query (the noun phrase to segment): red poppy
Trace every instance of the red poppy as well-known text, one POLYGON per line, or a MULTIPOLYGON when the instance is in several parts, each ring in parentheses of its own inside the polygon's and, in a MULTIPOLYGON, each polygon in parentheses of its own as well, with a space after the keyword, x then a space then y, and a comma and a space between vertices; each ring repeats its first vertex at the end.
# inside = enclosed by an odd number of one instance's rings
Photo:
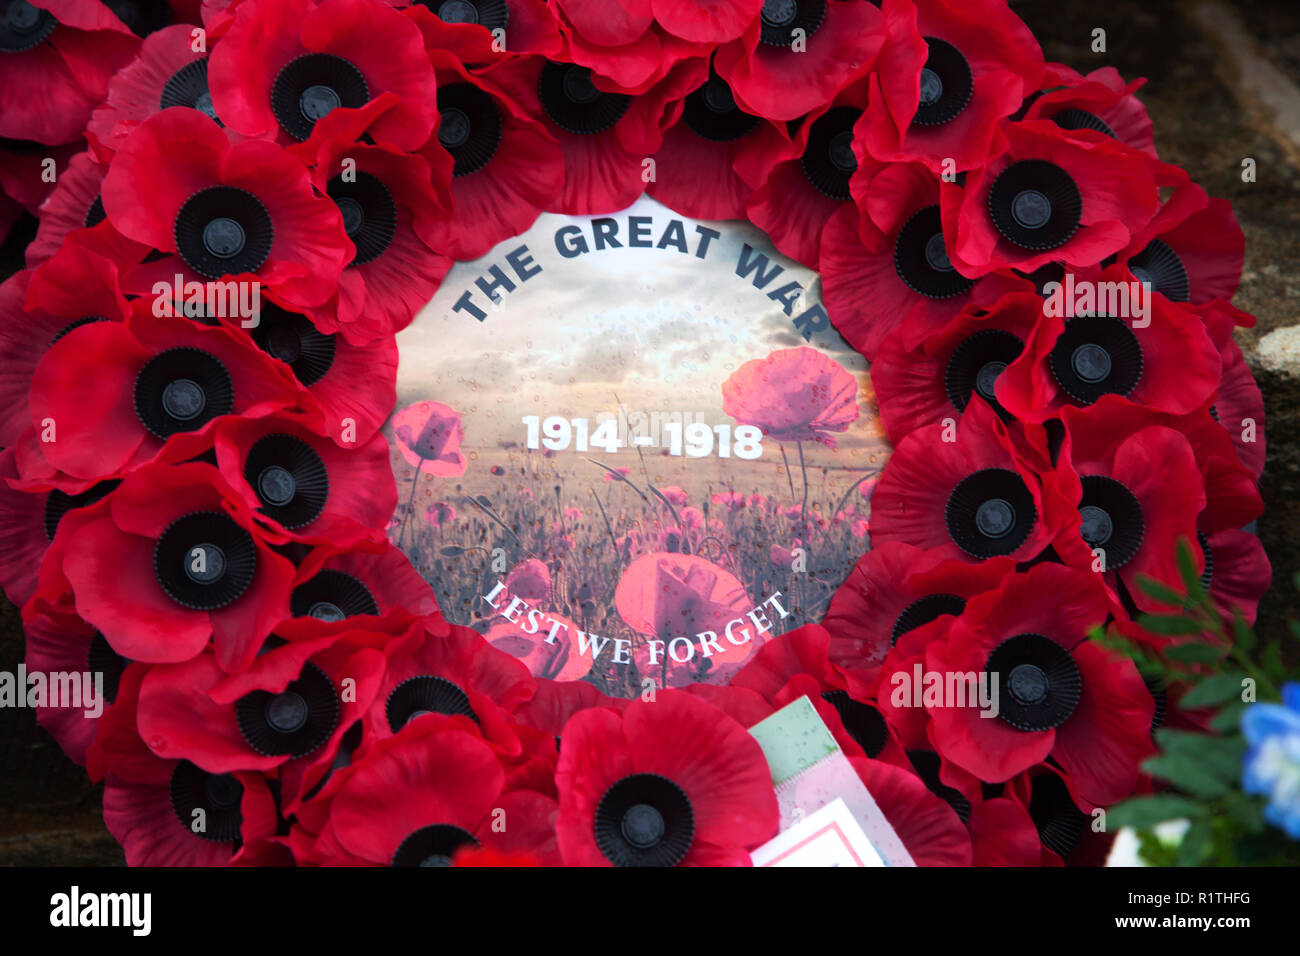
POLYGON ((998 685, 998 716, 983 717, 979 706, 927 705, 932 739, 940 754, 988 783, 1003 782, 1051 756, 1073 781, 1080 794, 1098 804, 1110 804, 1131 793, 1138 778, 1141 760, 1153 751, 1149 732, 1155 705, 1132 661, 1087 639, 1091 629, 1105 624, 1111 606, 1094 574, 1044 562, 1024 573, 1007 576, 998 588, 970 599, 963 614, 952 623, 947 641, 930 643, 925 652, 926 671, 941 674, 985 674, 998 685))
POLYGON ((1060 494, 1050 477, 1045 481, 1046 464, 1031 457, 1023 434, 1002 424, 986 403, 971 403, 958 423, 921 427, 904 438, 890 456, 872 500, 872 535, 876 545, 895 540, 925 549, 936 548, 941 555, 970 561, 1005 555, 1020 561, 1037 556, 1055 537, 1068 515, 1069 504, 1060 494))
POLYGON ((740 423, 761 428, 765 436, 780 441, 815 441, 834 449, 837 443, 832 433, 846 431, 859 417, 858 384, 853 375, 820 351, 803 346, 771 352, 766 358, 747 361, 723 383, 723 410, 740 423))
POLYGON ((66 143, 81 135, 92 110, 104 97, 109 78, 134 55, 140 41, 106 5, 93 0, 13 0, 6 8, 7 28, 0 46, 0 138, 54 144, 66 143))
POLYGON ((1162 211, 1116 255, 1134 278, 1151 284, 1153 289, 1172 301, 1203 305, 1215 299, 1230 299, 1237 291, 1244 261, 1245 237, 1228 200, 1208 197, 1199 187, 1189 183, 1180 187, 1186 198, 1177 195, 1165 203, 1162 211))
POLYGON ((1007 123, 1008 149, 967 174, 964 184, 943 181, 940 188, 940 204, 949 260, 960 273, 972 278, 1009 266, 1028 273, 1054 261, 1085 267, 1121 250, 1155 213, 1158 203, 1157 179, 1160 163, 1097 132, 1064 130, 1048 120, 1007 123))
POLYGON ((208 85, 208 59, 206 48, 195 50, 194 28, 187 23, 178 23, 157 31, 144 40, 135 59, 115 75, 109 84, 106 100, 96 108, 89 121, 87 135, 95 154, 106 164, 132 131, 142 122, 163 109, 179 106, 195 109, 220 122, 213 107, 208 85))
MULTIPOLYGON (((561 191, 564 181, 564 159, 557 143, 542 123, 529 116, 498 84, 472 74, 448 51, 432 48, 428 51, 437 73, 439 114, 433 135, 421 149, 437 183, 449 183, 453 211, 448 215, 416 221, 416 230, 430 247, 458 260, 477 259, 502 240, 523 234, 561 191)), ((529 68, 526 60, 504 61, 492 75, 503 84, 510 75, 529 68)))
MULTIPOLYGON (((1102 305, 1076 313, 1068 299, 1070 282, 1060 289, 1059 301, 1067 308, 1064 315, 1049 302, 1043 304, 1046 313, 1026 340, 1024 350, 997 376, 996 401, 1009 413, 1022 421, 1037 422, 1059 415, 1062 408, 1089 405, 1106 395, 1125 396, 1135 403, 1174 415, 1185 415, 1210 402, 1221 376, 1221 359, 1205 327, 1195 313, 1160 296, 1149 297, 1147 314, 1140 319, 1115 316, 1102 305)), ((1102 272, 1102 283, 1126 282, 1122 268, 1114 266, 1102 272)))
MULTIPOLYGON (((524 724, 559 738, 570 718, 580 711, 594 707, 603 707, 617 710, 625 708, 630 703, 629 699, 608 697, 591 684, 584 681, 558 681, 546 679, 538 679, 533 697, 519 706, 515 713, 524 724)), ((709 685, 693 685, 699 687, 709 685)))
POLYGON ((641 93, 662 80, 684 59, 707 56, 714 45, 738 37, 758 12, 759 0, 707 0, 703 3, 692 3, 681 0, 625 0, 615 5, 585 0, 555 0, 551 7, 565 35, 567 55, 576 63, 608 78, 630 92, 641 93))
POLYGON ((705 83, 672 106, 673 123, 664 135, 663 144, 655 155, 656 175, 647 186, 647 193, 677 212, 700 219, 744 219, 748 197, 766 180, 776 162, 789 157, 796 149, 783 125, 747 113, 737 105, 727 83, 712 71, 705 83))
MULTIPOLYGON (((316 547, 299 564, 290 598, 290 614, 295 617, 308 617, 323 621, 330 621, 362 615, 385 615, 399 607, 418 617, 432 618, 438 615, 438 607, 431 588, 413 567, 405 554, 385 541, 377 542, 362 541, 348 548, 327 544, 316 547)), ((433 627, 433 621, 426 619, 426 627, 433 627)))
POLYGON ((845 673, 846 685, 860 694, 873 690, 877 669, 902 636, 941 617, 960 614, 969 598, 992 588, 1015 566, 1009 558, 995 557, 974 565, 942 556, 899 541, 881 542, 863 555, 833 597, 821 624, 829 634, 828 659, 845 673))
POLYGON ((25 662, 28 673, 43 673, 53 682, 55 674, 93 675, 93 689, 83 684, 80 691, 67 698, 51 693, 46 702, 37 708, 36 721, 54 737, 66 755, 77 764, 85 765, 87 751, 96 738, 97 728, 116 700, 123 671, 129 662, 116 653, 95 629, 74 616, 61 614, 50 616, 43 615, 25 623, 25 662))
POLYGON ((444 215, 449 204, 445 195, 437 195, 429 180, 429 167, 420 157, 406 154, 391 147, 361 145, 345 137, 318 144, 314 180, 317 189, 337 206, 355 255, 340 277, 336 294, 311 312, 316 326, 325 333, 339 332, 352 343, 362 344, 393 334, 407 327, 438 287, 453 263, 449 258, 435 253, 422 237, 429 225, 444 215))
POLYGON ((527 114, 541 121, 551 137, 559 143, 566 173, 562 190, 547 203, 550 210, 571 215, 586 215, 619 211, 630 205, 646 188, 646 159, 654 155, 662 143, 669 105, 699 86, 707 76, 707 64, 702 60, 683 60, 666 77, 643 92, 632 92, 585 66, 527 56, 486 69, 481 76, 504 90, 527 114))
POLYGON ((1093 825, 1098 818, 1096 804, 1084 798, 1070 775, 1063 774, 1048 762, 1020 774, 1006 785, 1005 794, 1028 812, 1039 838, 1041 855, 1041 866, 1048 867, 1072 866, 1097 867, 1105 865, 1117 833, 1111 827, 1098 829, 1093 825))
POLYGON ((1000 0, 978 0, 972 3, 947 0, 888 0, 881 5, 887 38, 871 81, 870 103, 857 130, 869 154, 882 161, 920 161, 937 174, 958 172, 982 166, 1005 147, 1000 121, 1018 110, 1024 97, 1040 87, 1045 63, 1036 39, 1020 19, 1000 0))
POLYGON ((909 770, 884 761, 849 756, 850 763, 917 866, 970 866, 972 858, 972 841, 960 817, 948 803, 930 791, 920 777, 909 770))
POLYGON ((975 803, 966 824, 972 840, 972 865, 979 867, 1003 866, 1036 867, 1041 863, 1043 849, 1033 820, 1021 804, 1014 799, 999 796, 975 803))
POLYGON ((720 76, 729 84, 739 105, 748 112, 775 121, 790 121, 825 106, 846 85, 873 65, 885 39, 884 20, 875 6, 851 0, 794 0, 765 3, 761 15, 751 22, 740 37, 719 47, 713 62, 720 76))
POLYGON ((524 853, 538 857, 545 865, 557 862, 554 824, 556 805, 552 799, 534 791, 508 789, 503 769, 492 749, 472 735, 431 721, 375 745, 348 773, 331 798, 328 821, 312 847, 314 862, 399 866, 448 866, 461 848, 483 846, 508 854, 524 853))
POLYGON ((453 53, 460 62, 478 66, 509 59, 516 54, 560 55, 564 45, 555 16, 545 0, 434 0, 427 4, 419 0, 394 0, 393 5, 401 9, 420 28, 429 49, 444 49, 453 53))
POLYGON ((1026 342, 1042 319, 1043 300, 1031 292, 1005 294, 989 308, 966 307, 947 323, 910 345, 906 341, 908 333, 917 334, 916 328, 907 322, 885 338, 871 367, 882 424, 895 445, 914 430, 960 415, 972 401, 981 400, 1006 416, 996 398, 995 385, 1003 370, 1022 354, 1026 342))
POLYGON ((826 306, 839 332, 868 358, 874 359, 882 340, 897 327, 907 337, 909 346, 924 333, 938 330, 958 311, 972 303, 987 307, 1006 291, 1030 288, 1027 282, 1001 271, 975 279, 964 277, 949 261, 940 217, 938 179, 926 167, 914 163, 861 167, 850 182, 857 205, 845 205, 832 216, 821 235, 820 262, 826 306))
POLYGON ((452 716, 470 732, 480 736, 505 758, 517 758, 523 750, 511 719, 514 710, 533 695, 534 682, 526 667, 511 655, 491 647, 476 631, 453 624, 447 632, 442 622, 434 632, 418 625, 385 647, 388 664, 381 687, 365 723, 364 745, 400 733, 407 725, 430 713, 452 716))
POLYGON ((1197 534, 1204 557, 1202 581, 1207 587, 1210 596, 1222 614, 1230 619, 1236 611, 1252 626, 1256 620, 1259 602, 1267 591, 1272 578, 1272 569, 1262 543, 1257 535, 1237 529, 1226 529, 1210 535, 1197 534))
POLYGON ((1063 64, 1050 63, 1046 65, 1042 91, 1029 96, 1022 114, 1015 115, 1017 119, 1050 119, 1064 129, 1091 129, 1114 137, 1122 143, 1157 159, 1152 124, 1145 108, 1135 94, 1147 82, 1143 78, 1127 83, 1113 66, 1101 67, 1084 75, 1063 64))
POLYGON ((73 156, 58 177, 55 187, 41 204, 39 223, 36 235, 25 251, 26 262, 29 267, 34 268, 55 254, 71 232, 95 225, 104 220, 103 206, 99 199, 100 186, 108 167, 97 163, 90 151, 83 151, 73 156))
POLYGON ((415 150, 428 138, 436 117, 435 79, 418 29, 409 18, 378 0, 247 0, 239 5, 228 32, 213 49, 209 69, 213 106, 224 124, 247 136, 266 136, 279 130, 279 139, 286 144, 308 139, 317 121, 337 109, 356 110, 386 93, 395 94, 399 101, 375 121, 372 131, 375 140, 405 150, 415 150))
POLYGON ((1134 598, 1144 602, 1137 584, 1139 574, 1166 580, 1178 580, 1175 559, 1177 540, 1195 538, 1197 516, 1206 505, 1206 492, 1193 448, 1184 434, 1156 422, 1154 416, 1112 396, 1086 410, 1067 409, 1063 414, 1066 436, 1057 466, 1062 485, 1076 504, 1078 515, 1062 531, 1054 547, 1063 560, 1081 569, 1118 575, 1134 598), (1160 469, 1152 469, 1152 462, 1161 462, 1160 469))
MULTIPOLYGON (((1257 481, 1261 475, 1266 460, 1265 410, 1262 393, 1239 347, 1233 339, 1231 327, 1227 321, 1230 316, 1218 320, 1221 324, 1216 331, 1215 320, 1207 320, 1207 327, 1220 352, 1222 371, 1214 401, 1209 410, 1211 415, 1230 436, 1238 459, 1257 481)), ((1212 312, 1227 303, 1215 302, 1202 316, 1206 317, 1212 312)))
POLYGON ((31 423, 40 431, 49 419, 57 424, 57 440, 40 443, 38 449, 51 465, 72 476, 88 480, 115 477, 157 457, 169 442, 172 461, 205 451, 207 423, 226 414, 259 416, 294 398, 295 390, 289 371, 222 328, 207 328, 174 318, 154 318, 147 302, 140 305, 127 323, 95 322, 72 329, 55 343, 36 367, 30 394, 31 423))
POLYGON ((770 838, 777 830, 779 814, 768 765, 756 740, 733 718, 689 694, 664 689, 653 703, 634 701, 620 713, 600 707, 579 711, 565 725, 556 777, 560 798, 555 833, 566 865, 749 865, 748 850, 770 838))
MULTIPOLYGON (((69 333, 87 324, 124 322, 130 309, 119 285, 116 265, 74 241, 35 271, 23 270, 0 285, 0 408, 0 446, 13 446, 33 423, 29 395, 37 369, 54 344, 69 333)), ((38 429, 43 418, 36 419, 38 429)))
POLYGON ((403 458, 416 469, 417 475, 426 470, 431 474, 441 477, 455 477, 464 473, 467 463, 465 455, 459 450, 463 435, 460 414, 448 406, 435 401, 422 401, 402 408, 393 414, 392 423, 394 439, 403 458))
POLYGON ((104 824, 123 847, 128 866, 189 866, 264 865, 287 862, 274 840, 280 817, 266 777, 258 772, 208 773, 187 760, 162 759, 151 753, 135 728, 141 681, 149 670, 137 664, 124 670, 117 705, 104 716, 98 739, 87 760, 92 779, 104 779, 104 824))
POLYGON ((356 630, 346 623, 328 624, 312 621, 283 624, 245 673, 225 676, 208 653, 181 664, 154 666, 144 678, 140 696, 138 723, 142 737, 160 757, 187 759, 212 774, 249 770, 278 774, 281 804, 287 814, 295 812, 303 796, 327 777, 337 757, 347 760, 351 752, 345 739, 367 711, 380 684, 385 660, 379 647, 389 638, 384 631, 356 630))
POLYGON ((40 207, 53 192, 59 178, 68 171, 72 159, 85 149, 84 141, 80 139, 70 143, 53 147, 32 141, 6 140, 0 139, 0 192, 16 201, 28 212, 35 216, 40 216, 40 207))
POLYGON ((252 419, 232 416, 217 424, 212 432, 218 468, 268 529, 268 539, 279 542, 298 541, 346 546, 364 540, 381 541, 380 529, 396 507, 397 493, 385 438, 377 432, 364 443, 346 450, 305 426, 301 418, 278 415, 252 419))
POLYGON ((865 157, 852 131, 865 103, 864 83, 856 82, 837 93, 832 101, 805 117, 795 134, 790 148, 776 155, 780 161, 770 165, 765 179, 746 201, 746 218, 765 231, 780 252, 811 268, 818 269, 824 231, 829 221, 841 210, 851 206, 853 176, 873 175, 879 164, 865 157))
POLYGON ((616 588, 614 601, 620 617, 631 629, 646 638, 631 651, 639 673, 657 678, 661 686, 679 686, 697 681, 720 682, 732 675, 768 637, 774 625, 763 608, 756 608, 736 576, 701 557, 663 552, 638 557, 624 570, 616 588))
POLYGON ((226 672, 246 668, 266 635, 286 614, 293 567, 262 540, 250 513, 212 465, 192 463, 174 466, 154 465, 131 474, 107 499, 65 514, 42 569, 40 588, 24 612, 29 618, 43 607, 66 606, 64 592, 69 593, 77 614, 100 631, 112 649, 126 658, 150 663, 187 661, 200 653, 212 637, 217 662, 226 672))
POLYGON ((546 564, 535 558, 528 558, 516 565, 507 575, 504 581, 507 593, 520 597, 527 601, 538 602, 547 600, 550 596, 551 584, 551 574, 546 564))

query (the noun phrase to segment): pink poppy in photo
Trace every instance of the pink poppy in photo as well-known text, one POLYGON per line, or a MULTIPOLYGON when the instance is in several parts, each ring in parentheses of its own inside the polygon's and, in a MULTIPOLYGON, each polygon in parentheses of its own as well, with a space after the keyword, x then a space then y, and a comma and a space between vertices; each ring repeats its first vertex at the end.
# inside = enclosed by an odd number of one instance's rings
MULTIPOLYGON (((715 493, 712 498, 713 503, 724 505, 729 512, 734 512, 744 509, 747 505, 747 500, 744 495, 735 492, 715 493)), ((753 497, 761 499, 760 495, 753 497)))
POLYGON ((521 488, 519 492, 519 498, 527 500, 531 500, 535 497, 533 491, 529 488, 521 488))
POLYGON ((579 509, 574 507, 569 507, 564 509, 564 517, 566 521, 576 522, 581 520, 583 516, 583 512, 579 509))
POLYGON ((495 476, 500 476, 504 475, 504 467, 497 465, 493 465, 490 469, 491 474, 495 476))
POLYGON ((425 514, 427 522, 432 526, 437 527, 453 522, 457 515, 456 509, 446 502, 439 501, 431 504, 426 508, 425 514))
POLYGON ((393 416, 393 429, 398 448, 405 460, 418 471, 426 470, 437 477, 454 477, 465 473, 467 459, 459 449, 463 434, 460 414, 448 406, 434 401, 423 401, 404 407, 393 416))
POLYGON ((818 441, 834 449, 836 444, 831 432, 844 432, 860 416, 857 399, 858 385, 853 375, 833 360, 813 348, 799 347, 774 351, 765 358, 748 361, 729 377, 722 387, 724 411, 739 423, 760 427, 765 435, 778 441, 818 441))
POLYGON ((550 571, 545 563, 535 558, 530 558, 515 566, 509 573, 504 581, 506 588, 510 595, 519 597, 529 601, 541 601, 549 596, 551 584, 550 571))
POLYGON ((697 530, 703 527, 704 523, 704 517, 702 513, 699 509, 692 507, 686 507, 681 510, 679 514, 682 524, 686 530, 690 531, 697 530))
POLYGON ((679 507, 686 505, 688 498, 687 493, 681 488, 677 486, 670 486, 659 489, 660 493, 670 502, 675 506, 679 507))
POLYGON ((855 538, 865 538, 869 532, 869 523, 867 519, 859 518, 852 523, 851 528, 851 532, 855 538))
POLYGON ((765 639, 745 615, 753 606, 740 581, 721 567, 699 557, 663 552, 646 555, 633 561, 625 571, 615 591, 615 605, 625 624, 651 639, 633 652, 641 674, 661 677, 664 686, 679 686, 701 680, 715 682, 730 677, 765 639), (717 648, 702 645, 697 635, 711 631, 717 648))
POLYGON ((579 654, 578 634, 581 629, 579 624, 560 615, 534 609, 521 615, 513 622, 500 618, 495 619, 483 638, 497 650, 502 651, 520 660, 534 676, 562 682, 581 680, 590 670, 594 662, 589 649, 587 654, 579 654), (549 641, 553 632, 555 636, 554 642, 549 641))

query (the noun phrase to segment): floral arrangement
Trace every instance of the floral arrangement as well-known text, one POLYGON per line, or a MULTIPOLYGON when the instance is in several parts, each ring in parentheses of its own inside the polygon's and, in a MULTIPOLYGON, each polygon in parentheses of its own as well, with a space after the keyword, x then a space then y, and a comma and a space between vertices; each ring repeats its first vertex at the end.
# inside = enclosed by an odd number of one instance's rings
MULTIPOLYGON (((916 861, 922 865, 1100 863, 1113 837, 1098 811, 1171 780, 1144 764, 1169 737, 1160 728, 1206 733, 1222 700, 1199 688, 1242 633, 1187 614, 1176 545, 1208 608, 1250 626, 1271 572, 1249 524, 1262 512, 1263 402, 1231 332, 1254 319, 1232 306, 1245 244, 1230 207, 1158 157, 1137 81, 1046 62, 1033 36, 1001 0, 202 0, 0 0, 0 229, 26 209, 40 218, 22 270, 0 285, 0 583, 25 619, 28 671, 102 674, 105 709, 46 702, 38 720, 104 789, 104 820, 133 865, 742 865, 779 827, 769 768, 748 726, 806 694, 916 861), (632 700, 608 696, 572 670, 544 675, 453 617, 387 536, 400 499, 382 427, 395 407, 396 338, 452 267, 525 230, 543 210, 581 216, 622 210, 644 192, 685 216, 752 221, 788 256, 820 272, 831 323, 867 359, 893 453, 872 489, 870 514, 842 516, 863 555, 820 619, 731 656, 726 684, 667 682, 632 700), (1002 694, 998 718, 897 692, 896 676, 993 673, 1002 694), (1158 681, 1130 652, 1176 667, 1158 681)), ((757 600, 677 536, 630 560, 619 588, 632 630, 660 634, 688 608, 702 626, 757 600)), ((806 369, 809 385, 782 393, 783 374, 756 362, 723 387, 729 414, 781 442, 831 441, 852 419, 834 368, 806 369)), ((1275 794, 1269 821, 1295 832, 1295 687, 1285 703, 1244 713, 1251 787, 1275 794)), ((396 414, 395 442, 414 478, 458 475, 467 468, 456 411, 432 401, 396 414)), ((512 594, 542 593, 547 566, 517 565, 508 576, 512 594)), ((807 541, 814 520, 804 507, 782 518, 807 541)), ((427 508, 432 525, 454 518, 452 502, 427 508)), ((763 361, 799 365, 816 360, 795 350, 763 361)), ((723 495, 715 510, 755 506, 723 495)))

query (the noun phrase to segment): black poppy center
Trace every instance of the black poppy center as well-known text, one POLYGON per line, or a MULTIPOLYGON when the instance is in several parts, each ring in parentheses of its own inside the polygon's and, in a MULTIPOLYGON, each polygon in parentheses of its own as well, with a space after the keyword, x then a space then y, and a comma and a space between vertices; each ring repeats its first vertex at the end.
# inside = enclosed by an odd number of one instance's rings
POLYGON ((1065 648, 1049 638, 1039 634, 1026 633, 1010 637, 998 645, 990 655, 985 668, 991 679, 998 682, 999 716, 1007 723, 1024 732, 1044 731, 1059 726, 1072 714, 1081 697, 1082 679, 1078 666, 1065 648))
POLYGON ((894 265, 899 278, 913 291, 932 299, 946 299, 967 292, 976 282, 955 271, 948 257, 943 236, 939 206, 935 204, 923 208, 914 213, 900 229, 894 244, 894 265))
POLYGON ((467 694, 456 683, 434 675, 420 675, 405 680, 394 688, 386 703, 385 712, 391 731, 396 733, 411 720, 428 713, 467 716, 477 723, 478 719, 472 708, 467 694))
POLYGON ((115 651, 99 631, 95 631, 88 648, 86 661, 89 672, 103 674, 104 682, 104 697, 109 704, 115 702, 120 686, 121 676, 129 661, 115 651))
POLYGON ((208 82, 208 60, 204 58, 187 64, 176 71, 164 85, 159 98, 159 110, 176 106, 181 106, 199 110, 220 123, 212 103, 208 82))
POLYGON ((912 765, 929 790, 949 804, 964 823, 968 820, 972 809, 971 801, 958 790, 943 783, 940 774, 941 760, 934 751, 924 750, 909 750, 907 755, 912 765))
POLYGON ((273 222, 265 207, 255 195, 235 187, 218 185, 205 188, 192 196, 181 206, 174 223, 174 237, 180 257, 196 272, 208 279, 248 272, 256 272, 268 258, 274 235, 273 222))
POLYGON ((504 127, 500 109, 491 95, 472 83, 458 83, 439 87, 437 96, 440 121, 438 136, 440 144, 452 155, 454 161, 453 176, 464 176, 484 168, 496 153, 502 140, 504 127))
POLYGON ((255 491, 262 505, 261 512, 272 518, 288 529, 300 528, 314 521, 324 509, 328 501, 330 484, 328 472, 322 459, 306 441, 293 435, 274 433, 261 437, 249 450, 244 465, 244 478, 255 491))
POLYGON ((263 299, 257 327, 249 330, 254 342, 260 349, 288 365, 300 383, 307 387, 321 380, 333 365, 336 351, 336 336, 320 333, 306 316, 282 308, 263 299))
POLYGON ((1096 315, 1092 316, 1078 316, 1069 320, 1049 355, 1049 367, 1059 387, 1077 402, 1088 406, 1105 394, 1127 395, 1136 387, 1142 376, 1144 362, 1141 345, 1135 333, 1123 320, 1111 316, 1096 315))
POLYGON ((291 136, 301 141, 309 137, 317 121, 338 107, 359 108, 370 99, 366 79, 356 66, 344 58, 324 53, 309 53, 298 56, 283 67, 273 82, 271 94, 271 108, 282 129, 291 136))
POLYGON ((477 10, 469 0, 446 0, 438 7, 437 14, 439 18, 448 23, 465 23, 476 24, 478 20, 477 10))
POLYGON ((209 353, 198 349, 182 347, 164 351, 150 359, 137 375, 134 391, 134 402, 137 416, 145 428, 156 437, 164 439, 175 433, 197 429, 213 418, 230 413, 234 403, 234 391, 232 379, 222 363, 209 353))
POLYGON ((257 566, 257 553, 252 537, 228 515, 215 512, 195 512, 177 519, 157 539, 154 554, 155 575, 162 589, 176 602, 192 609, 213 610, 226 606, 240 597, 252 582, 257 566))
POLYGON ((240 805, 244 787, 232 774, 210 774, 186 760, 180 760, 173 771, 169 783, 169 798, 176 817, 184 827, 196 836, 207 841, 221 843, 234 843, 239 841, 242 820, 240 805))
POLYGON ((357 615, 379 615, 379 609, 370 591, 355 576, 333 569, 324 569, 292 591, 290 599, 290 608, 293 617, 309 616, 324 621, 335 621, 357 615))
POLYGON ((927 59, 921 71, 919 82, 919 104, 912 120, 914 126, 938 126, 949 122, 963 112, 970 102, 973 90, 973 75, 967 60, 957 48, 942 39, 925 37, 928 48, 927 59))
POLYGON ((1088 129, 1100 132, 1112 138, 1116 135, 1111 127, 1099 117, 1092 113, 1078 108, 1067 108, 1056 113, 1051 118, 1056 125, 1063 129, 1070 130, 1088 129))
POLYGON ((1064 782, 1055 773, 1044 773, 1034 779, 1028 808, 1042 844, 1063 858, 1068 857, 1078 845, 1088 823, 1088 816, 1076 806, 1064 782))
POLYGON ((1159 239, 1153 239, 1138 253, 1129 259, 1128 269, 1138 281, 1149 283, 1154 291, 1159 292, 1172 301, 1185 302, 1190 301, 1190 283, 1187 271, 1180 257, 1169 245, 1159 239))
POLYGON ((764 0, 760 14, 760 41, 768 46, 790 47, 797 37, 801 36, 805 40, 813 35, 821 26, 826 12, 826 0, 764 0), (796 34, 795 30, 803 30, 802 34, 796 34))
POLYGON ((172 22, 171 8, 167 0, 101 0, 135 35, 143 38, 154 32, 167 26, 172 22))
POLYGON ((388 248, 396 235, 397 223, 397 207, 391 192, 379 178, 367 172, 356 171, 352 181, 345 181, 342 174, 334 177, 327 183, 326 192, 340 210, 346 232, 356 249, 356 254, 350 265, 359 266, 374 260, 388 248))
POLYGON ((944 383, 947 396, 957 410, 963 411, 967 406, 973 394, 977 394, 996 410, 1002 411, 996 399, 995 387, 998 377, 1023 351, 1023 342, 1018 336, 1001 329, 984 329, 974 333, 961 342, 951 355, 946 366, 944 383))
POLYGON ((726 142, 741 138, 755 128, 759 121, 757 117, 739 108, 728 84, 718 75, 711 73, 710 78, 686 98, 683 110, 683 120, 688 128, 704 139, 716 142, 726 142))
POLYGON ((597 806, 594 821, 594 835, 601 853, 616 866, 676 866, 686 855, 694 839, 694 818, 692 806, 684 791, 669 779, 655 774, 635 774, 621 779, 608 789, 597 806))
POLYGON ((282 692, 255 690, 241 697, 235 704, 236 720, 241 734, 252 749, 263 756, 279 756, 302 757, 319 748, 330 736, 337 725, 340 706, 338 696, 328 676, 317 665, 307 662, 298 675, 282 692))
POLYGON ((1108 476, 1088 475, 1080 479, 1083 491, 1079 507, 1081 518, 1081 535, 1089 547, 1104 549, 1106 570, 1118 569, 1135 556, 1143 541, 1145 526, 1143 510, 1136 496, 1122 483, 1108 476))
POLYGON ((847 200, 850 196, 849 183, 851 175, 858 165, 852 149, 853 128, 862 111, 852 107, 844 106, 831 108, 813 123, 801 162, 806 177, 818 191, 832 199, 847 200))
POLYGON ((1013 553, 1027 540, 1037 520, 1037 514, 1032 495, 1022 478, 1015 472, 1007 469, 989 468, 973 473, 958 483, 949 496, 945 512, 946 527, 954 543, 967 553, 980 559, 1013 553))
POLYGON ((1030 159, 1013 163, 997 176, 990 190, 988 201, 991 218, 999 233, 1010 242, 1025 249, 1040 251, 1056 248, 1067 242, 1075 233, 1081 220, 1082 200, 1078 187, 1068 173, 1060 167, 1046 160, 1030 159))
POLYGON ((863 749, 867 756, 874 758, 882 751, 888 740, 888 731, 884 719, 879 710, 872 706, 853 699, 845 690, 834 690, 822 693, 823 699, 835 708, 847 732, 863 749))
POLYGON ((82 492, 70 495, 58 489, 51 490, 46 498, 43 517, 43 526, 48 540, 53 541, 62 518, 71 510, 93 504, 103 498, 120 484, 120 480, 108 480, 97 484, 82 492))
POLYGON ((415 830, 406 837, 395 852, 390 864, 393 867, 452 867, 455 854, 464 847, 479 847, 479 842, 471 834, 460 827, 448 824, 435 824, 415 830))
POLYGON ((9 0, 0 19, 0 52, 22 52, 32 49, 47 39, 57 26, 57 20, 48 12, 24 0, 9 0))
POLYGON ((610 128, 620 120, 630 107, 631 97, 623 94, 602 92, 591 81, 591 70, 577 65, 547 62, 542 69, 539 80, 539 98, 548 117, 563 130, 580 135, 592 135, 610 128))
POLYGON ((959 596, 947 593, 939 593, 922 597, 908 605, 897 617, 891 632, 891 646, 895 645, 904 634, 930 623, 945 614, 956 616, 961 615, 965 608, 965 599, 959 596))

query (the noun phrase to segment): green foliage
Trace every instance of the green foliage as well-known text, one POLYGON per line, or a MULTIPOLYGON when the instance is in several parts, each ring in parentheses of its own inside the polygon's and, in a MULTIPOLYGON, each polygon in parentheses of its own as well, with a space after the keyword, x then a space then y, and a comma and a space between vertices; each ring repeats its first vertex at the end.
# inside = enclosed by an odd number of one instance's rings
MULTIPOLYGON (((1208 731, 1162 728, 1154 735, 1158 751, 1143 766, 1162 788, 1160 793, 1132 798, 1110 809, 1107 820, 1110 827, 1132 826, 1139 833, 1139 853, 1145 862, 1159 866, 1220 865, 1300 865, 1300 843, 1288 840, 1262 820, 1263 799, 1246 795, 1240 790, 1243 759, 1248 748, 1240 730, 1242 713, 1257 700, 1278 700, 1278 689, 1288 677, 1279 645, 1262 642, 1238 612, 1228 621, 1216 607, 1199 575, 1191 545, 1181 540, 1176 557, 1182 589, 1145 577, 1139 579, 1140 591, 1170 611, 1139 616, 1138 624, 1156 638, 1142 645, 1115 631, 1093 633, 1094 640, 1131 657, 1144 677, 1156 685, 1181 690, 1176 700, 1180 712, 1202 712, 1208 721, 1208 731), (1180 841, 1164 840, 1153 831, 1157 823, 1182 818, 1190 823, 1180 841)), ((1290 634, 1300 641, 1300 622, 1291 621, 1290 634)), ((1300 590, 1300 573, 1293 582, 1300 590)))

